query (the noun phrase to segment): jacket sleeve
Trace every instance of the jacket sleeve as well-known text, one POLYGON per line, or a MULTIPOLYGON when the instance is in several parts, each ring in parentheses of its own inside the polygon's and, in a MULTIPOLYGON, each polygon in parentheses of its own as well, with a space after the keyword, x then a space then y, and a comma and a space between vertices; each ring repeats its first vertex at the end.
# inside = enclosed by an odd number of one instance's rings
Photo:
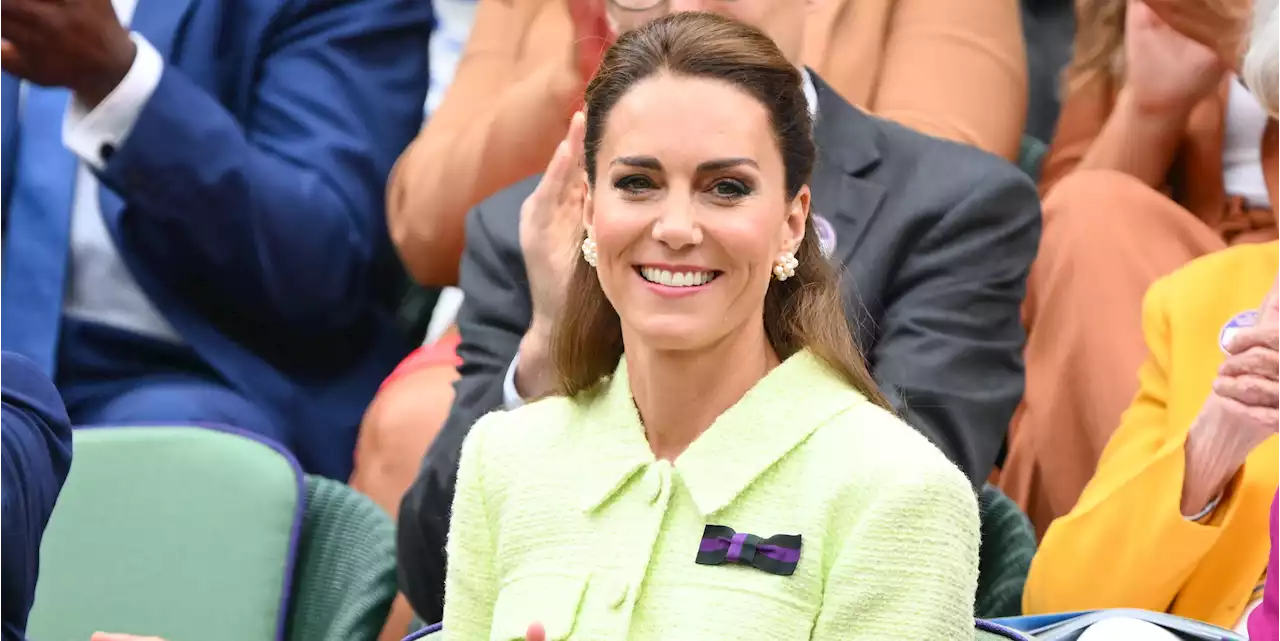
POLYGON ((561 3, 542 0, 480 0, 473 28, 453 80, 443 100, 420 133, 397 162, 388 187, 387 217, 392 237, 410 273, 425 286, 450 286, 457 283, 459 257, 464 248, 465 213, 490 196, 522 179, 542 171, 567 130, 573 103, 581 98, 582 82, 567 82, 555 53, 566 50, 571 37, 561 3))
MULTIPOLYGON (((1169 394, 1169 325, 1164 286, 1169 281, 1160 281, 1150 289, 1144 303, 1143 324, 1150 355, 1139 371, 1139 391, 1103 452, 1094 475, 1073 510, 1050 525, 1032 563, 1024 593, 1024 613, 1033 614, 1104 608, 1134 608, 1166 612, 1180 590, 1239 510, 1238 501, 1225 498, 1211 521, 1203 524, 1185 519, 1180 507, 1185 466, 1185 443, 1190 425, 1171 425, 1166 411, 1169 394)), ((1239 494, 1228 489, 1226 497, 1239 494)))
POLYGON ((1025 44, 1023 40, 1020 3, 1015 0, 986 0, 982 2, 956 2, 952 0, 899 0, 891 20, 879 75, 880 81, 870 109, 876 114, 933 136, 970 144, 1012 161, 1018 156, 1025 118, 1028 88, 1025 44))
POLYGON ((815 641, 867 641, 907 637, 931 641, 970 638, 974 627, 973 608, 978 576, 979 514, 975 496, 954 468, 940 461, 940 465, 911 475, 875 497, 856 525, 828 572, 822 606, 811 638, 815 641))
POLYGON ((451 531, 448 541, 449 569, 443 618, 449 637, 455 639, 488 639, 498 592, 495 558, 496 547, 486 489, 485 456, 482 451, 484 431, 478 424, 463 446, 458 471, 458 491, 452 506, 451 531))
POLYGON ((313 0, 290 3, 293 13, 278 18, 279 27, 265 34, 254 66, 251 94, 225 103, 168 63, 157 86, 142 110, 127 140, 105 160, 100 179, 129 203, 112 222, 126 246, 177 292, 196 290, 261 322, 309 328, 340 328, 366 311, 375 268, 391 264, 383 210, 385 180, 396 157, 418 128, 428 80, 427 50, 432 20, 430 4, 416 0, 313 0))
POLYGON ((519 205, 535 183, 527 182, 504 191, 468 215, 467 244, 461 267, 461 283, 465 298, 456 321, 462 338, 457 352, 461 358, 460 378, 455 384, 455 399, 446 422, 426 455, 420 474, 404 497, 399 514, 398 564, 401 588, 418 614, 429 622, 440 618, 442 592, 445 582, 445 544, 449 528, 448 513, 453 500, 460 453, 465 438, 480 417, 503 406, 503 381, 531 319, 531 305, 522 256, 513 233, 492 230, 491 225, 509 225, 513 231, 519 225, 507 217, 518 216, 519 205))
POLYGON ((991 159, 991 169, 979 171, 980 181, 925 231, 899 269, 887 291, 879 338, 869 354, 876 380, 894 407, 902 410, 906 421, 933 441, 969 477, 975 487, 981 487, 993 468, 1014 410, 1024 391, 1024 373, 1021 355, 1026 338, 1019 316, 1029 269, 1037 250, 1041 226, 1039 202, 1032 182, 1005 163, 991 159))
POLYGON ((0 431, 3 443, 2 481, 0 485, 3 507, 3 538, 0 548, 2 552, 2 586, 6 639, 12 625, 23 627, 35 596, 42 536, 70 467, 72 450, 72 429, 60 396, 50 380, 24 357, 5 351, 0 377, 3 381, 3 424, 0 431))

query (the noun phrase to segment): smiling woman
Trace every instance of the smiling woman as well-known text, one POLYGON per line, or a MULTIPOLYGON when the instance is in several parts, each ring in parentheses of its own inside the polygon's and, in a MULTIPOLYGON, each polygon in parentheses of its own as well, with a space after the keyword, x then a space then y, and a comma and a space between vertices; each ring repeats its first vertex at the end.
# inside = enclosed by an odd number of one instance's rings
POLYGON ((976 502, 966 478, 926 439, 888 411, 850 335, 836 283, 809 216, 809 179, 816 155, 801 74, 760 31, 713 15, 681 12, 621 36, 587 91, 582 249, 554 344, 562 394, 476 422, 463 446, 448 543, 444 628, 460 639, 761 638, 782 640, 953 639, 972 634, 979 534, 976 502))

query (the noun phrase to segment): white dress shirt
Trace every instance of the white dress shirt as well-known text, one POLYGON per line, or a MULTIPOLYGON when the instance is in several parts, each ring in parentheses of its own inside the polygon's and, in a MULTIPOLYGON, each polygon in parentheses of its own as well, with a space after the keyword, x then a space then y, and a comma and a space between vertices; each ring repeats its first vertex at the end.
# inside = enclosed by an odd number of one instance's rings
MULTIPOLYGON (((524 404, 524 400, 520 395, 515 383, 515 378, 519 360, 519 353, 517 353, 507 370, 503 385, 503 393, 504 407, 508 410, 516 409, 524 404)), ((810 112, 816 122, 818 106, 817 93, 811 75, 807 70, 801 69, 804 81, 804 92, 809 105, 810 112)))
MULTIPOLYGON (((67 288, 64 297, 64 313, 69 316, 99 323, 161 340, 181 342, 179 335, 144 293, 121 258, 104 220, 99 201, 100 183, 93 171, 101 171, 110 153, 124 143, 147 102, 160 82, 164 67, 163 59, 153 46, 137 33, 130 35, 137 48, 135 60, 123 80, 103 101, 91 111, 74 95, 63 120, 62 143, 80 158, 74 188, 70 234, 70 259, 67 288)), ((125 26, 131 22, 136 0, 112 0, 119 19, 125 26)))

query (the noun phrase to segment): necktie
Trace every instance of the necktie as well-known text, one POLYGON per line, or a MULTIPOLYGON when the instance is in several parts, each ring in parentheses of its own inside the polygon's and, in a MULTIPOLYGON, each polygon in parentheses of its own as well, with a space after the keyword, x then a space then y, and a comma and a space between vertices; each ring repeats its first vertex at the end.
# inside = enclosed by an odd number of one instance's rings
POLYGON ((69 96, 67 90, 43 88, 28 84, 22 108, 15 163, 9 170, 13 173, 4 242, 2 284, 0 288, 0 348, 27 356, 48 375, 53 376, 69 249, 70 216, 77 160, 62 144, 61 127, 69 96))

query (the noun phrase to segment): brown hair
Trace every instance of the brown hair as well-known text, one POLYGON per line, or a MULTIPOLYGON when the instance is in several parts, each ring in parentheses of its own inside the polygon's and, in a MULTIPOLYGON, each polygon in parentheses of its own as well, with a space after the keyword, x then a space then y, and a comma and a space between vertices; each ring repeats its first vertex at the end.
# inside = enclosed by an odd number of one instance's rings
MULTIPOLYGON (((800 72, 783 56, 771 39, 756 29, 713 14, 697 12, 680 12, 663 17, 625 34, 607 51, 599 70, 587 88, 584 155, 589 183, 595 185, 597 152, 610 111, 632 87, 644 79, 663 72, 725 81, 756 98, 769 112, 771 124, 784 162, 787 198, 792 199, 809 180, 816 156, 811 117, 800 72)), ((844 313, 837 272, 824 256, 810 218, 796 256, 799 262, 795 276, 785 281, 772 281, 764 301, 764 321, 767 338, 780 358, 785 359, 807 347, 845 381, 880 407, 890 407, 873 380, 857 347, 844 313)), ((619 317, 601 288, 593 269, 579 258, 576 263, 552 345, 561 394, 574 395, 588 391, 614 371, 624 351, 619 317)))

